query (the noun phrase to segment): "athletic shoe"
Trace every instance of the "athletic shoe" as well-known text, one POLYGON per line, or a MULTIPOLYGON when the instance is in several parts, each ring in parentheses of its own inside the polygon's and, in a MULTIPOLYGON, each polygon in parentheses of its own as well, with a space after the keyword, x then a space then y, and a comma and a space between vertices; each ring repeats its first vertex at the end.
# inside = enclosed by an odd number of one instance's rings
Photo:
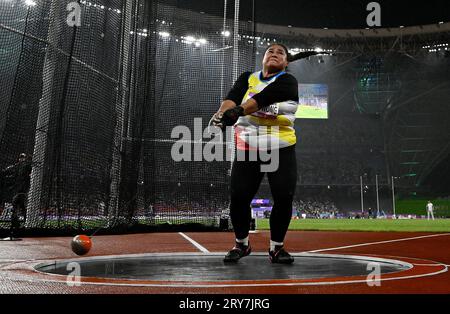
POLYGON ((232 262, 230 263, 236 262, 241 258, 249 255, 250 254, 252 250, 250 244, 246 246, 240 243, 236 243, 235 247, 231 250, 228 252, 223 261, 226 262, 232 262))
POLYGON ((274 263, 287 264, 291 264, 294 262, 294 258, 285 250, 283 246, 275 246, 275 250, 273 251, 269 251, 269 257, 271 262, 274 263))

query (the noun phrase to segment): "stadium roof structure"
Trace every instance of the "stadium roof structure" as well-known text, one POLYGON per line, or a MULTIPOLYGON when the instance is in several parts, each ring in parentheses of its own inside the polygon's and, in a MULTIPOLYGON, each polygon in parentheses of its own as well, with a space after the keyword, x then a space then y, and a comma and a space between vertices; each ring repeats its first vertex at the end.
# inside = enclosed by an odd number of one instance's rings
MULTIPOLYGON (((449 9, 447 0, 430 0, 420 3, 415 3, 405 0, 379 0, 374 3, 370 1, 352 0, 341 1, 319 0, 312 1, 302 0, 276 0, 248 0, 244 1, 226 0, 222 1, 200 0, 193 1, 177 1, 176 6, 196 12, 201 12, 212 15, 223 16, 225 12, 230 19, 233 15, 237 5, 239 9, 239 19, 244 20, 255 20, 259 23, 307 28, 354 29, 367 28, 367 17, 374 7, 379 5, 380 18, 378 22, 384 27, 392 27, 420 25, 427 25, 444 21, 449 22, 449 9)), ((165 4, 169 2, 174 0, 164 0, 165 4)))
MULTIPOLYGON (((244 20, 239 20, 239 41, 247 40, 250 45, 254 39, 257 46, 263 46, 271 42, 283 42, 293 47, 306 48, 316 47, 320 42, 321 48, 338 52, 384 52, 400 50, 407 52, 415 53, 425 49, 440 49, 438 45, 447 43, 450 39, 450 22, 439 22, 435 24, 399 27, 379 27, 359 29, 306 28, 266 24, 244 20)), ((178 23, 182 23, 186 29, 209 31, 212 35, 221 37, 224 28, 230 32, 232 36, 235 25, 234 20, 229 18, 224 21, 223 17, 177 8, 161 5, 168 16, 168 20, 172 16, 177 16, 178 23)))
POLYGON ((337 52, 341 51, 368 52, 386 52, 400 50, 415 53, 423 49, 431 50, 435 48, 439 49, 441 45, 450 42, 450 22, 448 23, 392 28, 343 29, 323 29, 301 28, 262 24, 256 24, 257 33, 270 37, 279 36, 287 40, 293 44, 296 42, 301 43, 305 46, 314 46, 320 43, 322 49, 330 49, 337 52))
POLYGON ((394 28, 376 28, 354 29, 331 29, 325 28, 321 29, 313 28, 299 28, 262 24, 258 24, 258 32, 269 33, 274 33, 282 35, 301 37, 332 38, 349 38, 372 37, 392 37, 414 35, 424 35, 433 33, 448 32, 450 31, 450 22, 446 23, 440 23, 428 25, 411 26, 394 28))

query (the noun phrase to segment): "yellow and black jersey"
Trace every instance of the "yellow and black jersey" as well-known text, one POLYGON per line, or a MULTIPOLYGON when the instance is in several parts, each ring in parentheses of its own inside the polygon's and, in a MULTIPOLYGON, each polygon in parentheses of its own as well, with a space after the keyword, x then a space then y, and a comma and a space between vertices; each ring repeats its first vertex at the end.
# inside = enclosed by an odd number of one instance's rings
POLYGON ((262 150, 280 148, 291 146, 296 143, 296 138, 294 126, 295 116, 298 104, 298 84, 295 77, 283 71, 275 75, 265 79, 260 71, 254 73, 248 72, 243 73, 235 83, 233 87, 227 95, 226 100, 230 100, 239 105, 252 98, 256 101, 260 110, 250 115, 240 117, 235 126, 235 132, 237 149, 244 150, 262 150))

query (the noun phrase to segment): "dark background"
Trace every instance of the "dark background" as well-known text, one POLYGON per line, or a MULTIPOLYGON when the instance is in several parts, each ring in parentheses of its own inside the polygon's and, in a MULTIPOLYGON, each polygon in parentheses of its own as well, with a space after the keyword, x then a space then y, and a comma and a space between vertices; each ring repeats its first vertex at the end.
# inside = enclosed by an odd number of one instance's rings
MULTIPOLYGON (((316 0, 240 0, 241 13, 240 20, 252 20, 252 7, 255 2, 256 23, 260 23, 280 25, 290 25, 294 27, 321 28, 325 27, 332 28, 367 28, 366 19, 370 12, 366 10, 367 4, 373 1, 367 0, 348 0, 344 1, 316 0)), ((448 1, 438 0, 421 1, 387 0, 378 0, 381 7, 381 27, 393 27, 431 24, 450 21, 450 5, 448 1)), ((223 0, 178 0, 179 6, 200 12, 212 14, 217 14, 219 4, 223 5, 223 0)), ((229 0, 229 15, 234 14, 234 0, 229 0)))

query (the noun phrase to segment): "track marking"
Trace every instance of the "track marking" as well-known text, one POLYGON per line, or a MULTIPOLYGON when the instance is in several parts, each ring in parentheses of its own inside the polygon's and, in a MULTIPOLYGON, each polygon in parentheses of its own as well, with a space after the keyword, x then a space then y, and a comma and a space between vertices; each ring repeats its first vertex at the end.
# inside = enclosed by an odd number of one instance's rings
POLYGON ((450 265, 444 264, 415 264, 415 263, 411 265, 416 266, 424 266, 428 267, 437 266, 441 266, 450 267, 450 265))
POLYGON ((180 235, 187 240, 203 253, 209 253, 209 251, 204 247, 197 242, 192 239, 183 233, 181 232, 179 232, 180 235))
POLYGON ((375 245, 379 244, 383 244, 397 242, 414 240, 418 239, 435 237, 442 236, 446 236, 450 235, 450 233, 445 233, 447 234, 438 234, 423 236, 413 237, 409 238, 405 238, 390 240, 374 242, 364 243, 353 245, 330 248, 322 249, 317 250, 307 251, 307 253, 314 253, 327 251, 331 251, 344 249, 357 247, 375 245))

